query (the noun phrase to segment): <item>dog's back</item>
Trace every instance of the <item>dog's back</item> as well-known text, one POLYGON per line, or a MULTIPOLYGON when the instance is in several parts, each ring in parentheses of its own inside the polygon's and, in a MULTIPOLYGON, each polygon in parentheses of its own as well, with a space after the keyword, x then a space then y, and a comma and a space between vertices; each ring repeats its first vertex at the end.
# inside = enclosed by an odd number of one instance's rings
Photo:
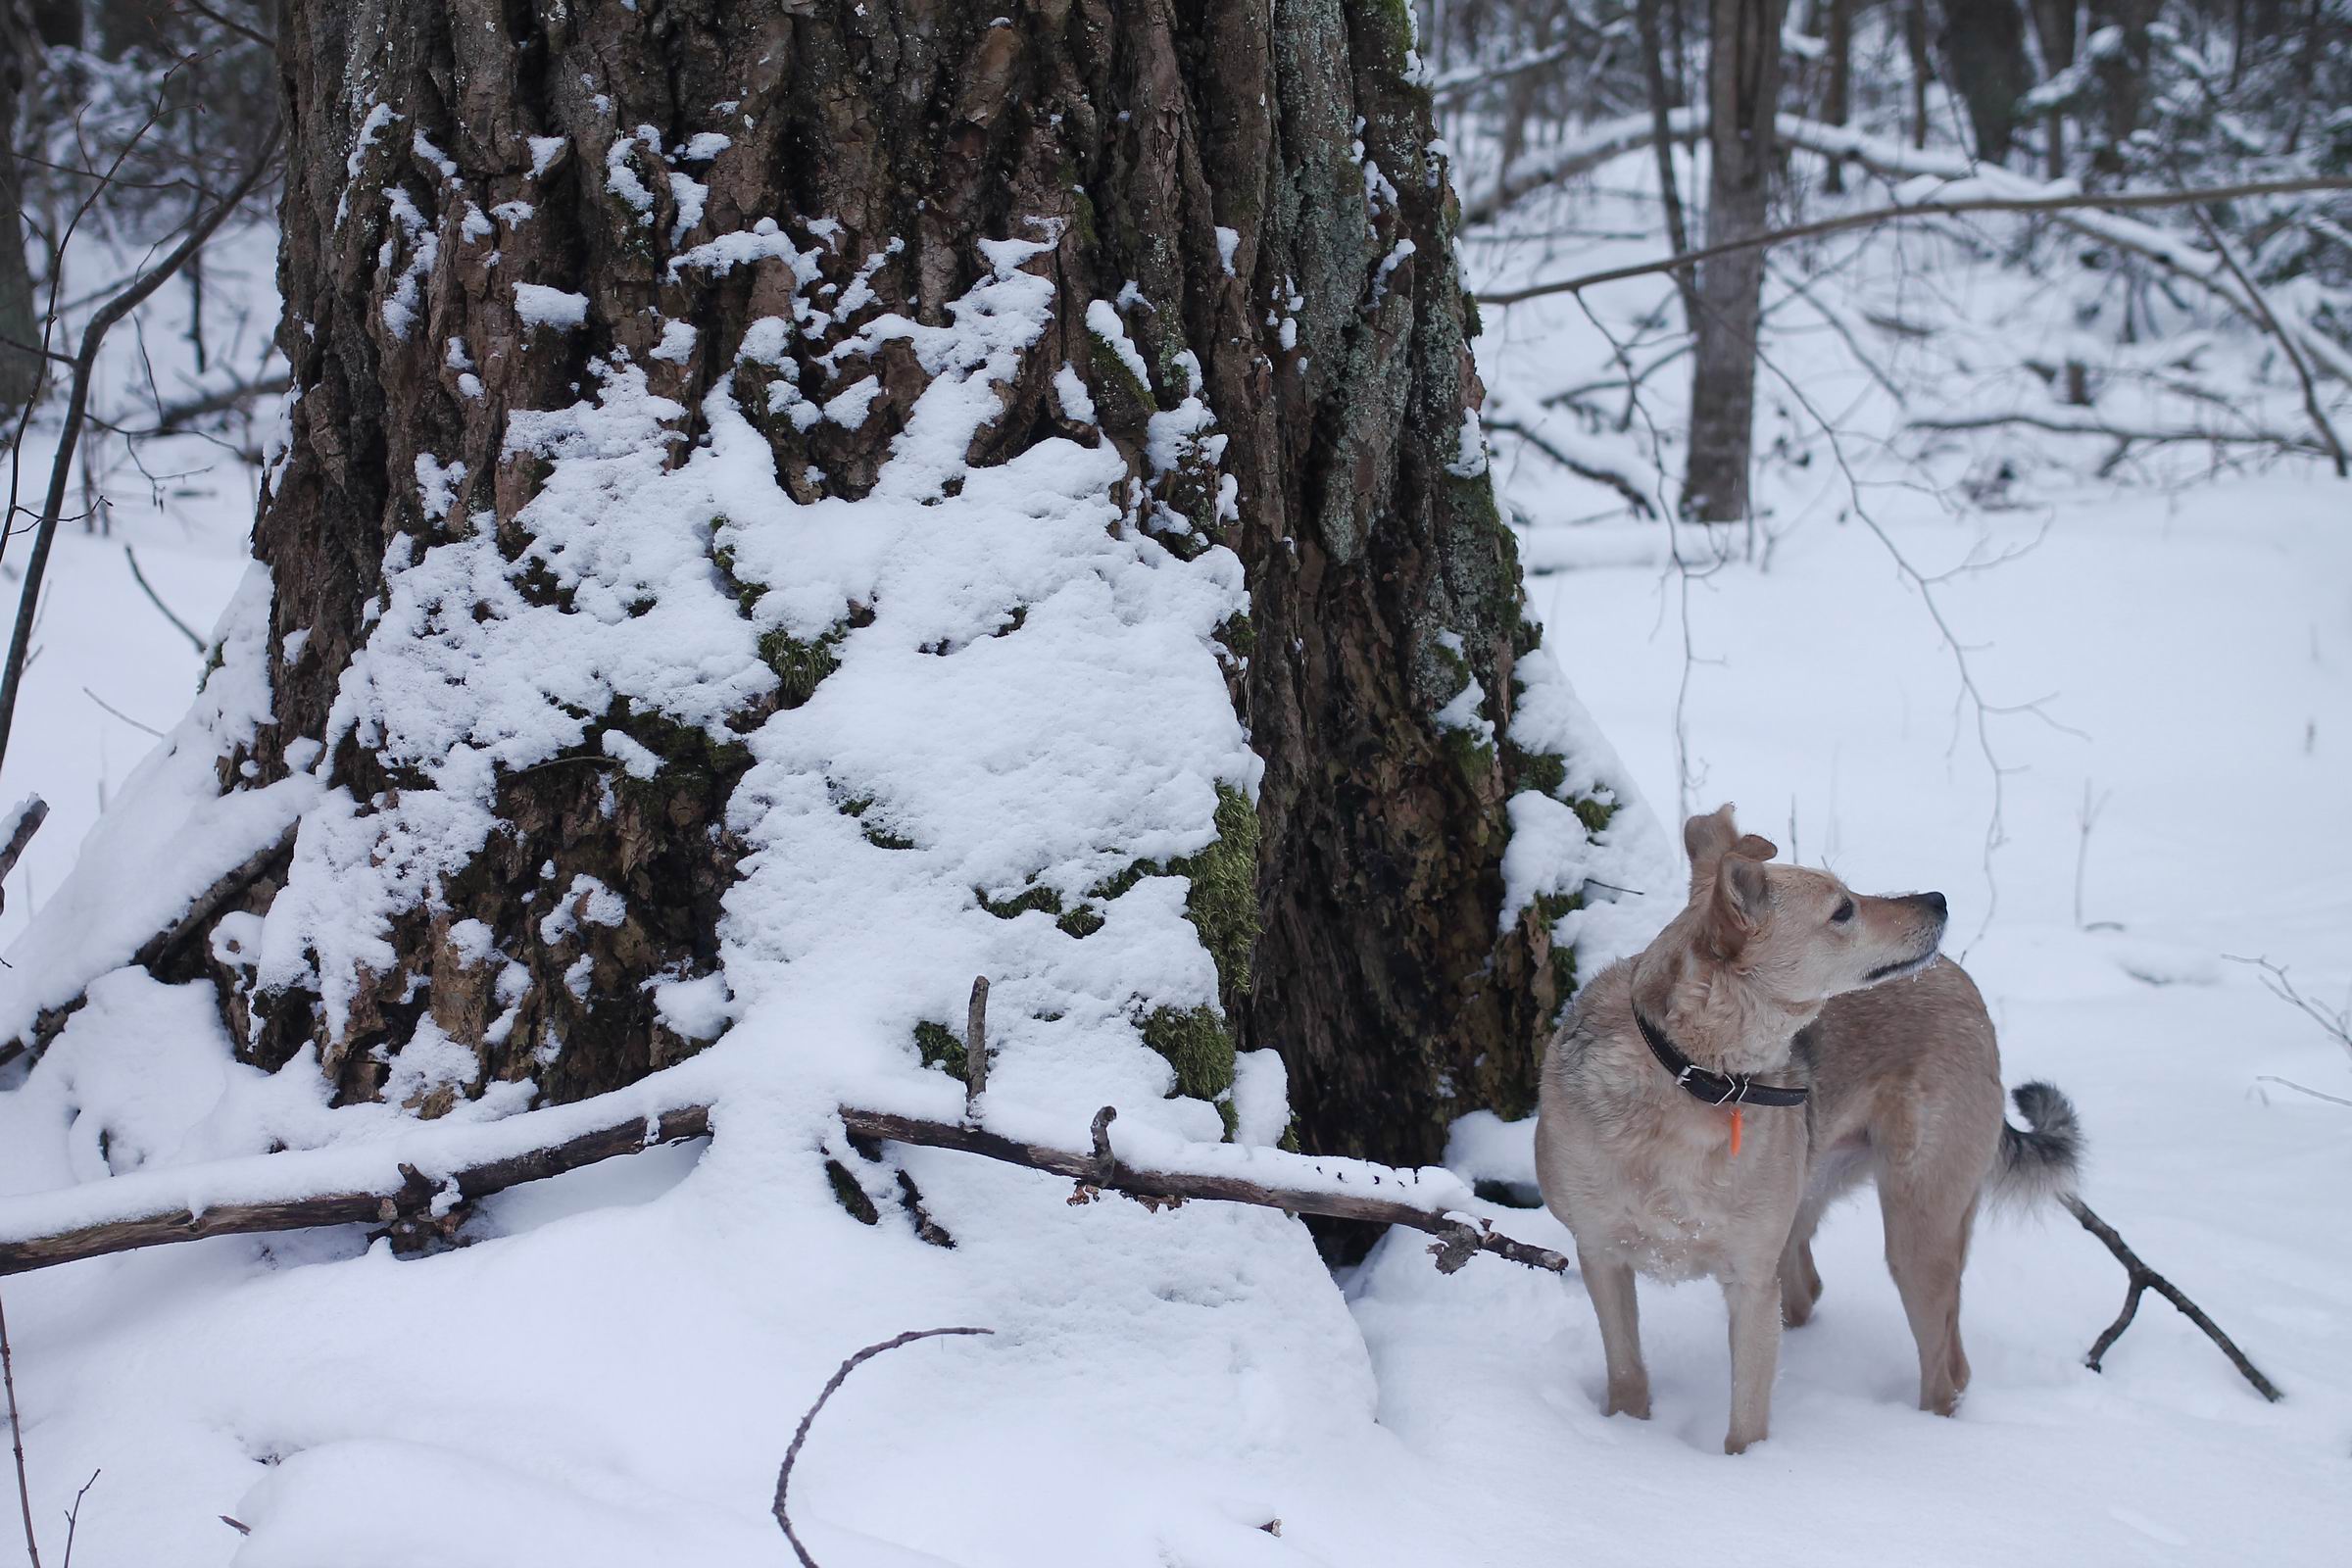
POLYGON ((1845 1185, 1868 1165, 1896 1166, 1914 1180, 1951 1191, 2032 1200, 2071 1190, 2081 1149, 2073 1109, 2062 1094, 2044 1083, 2022 1085, 2015 1098, 2030 1126, 2024 1132, 2004 1122, 1999 1056, 1993 1026, 1981 993, 1963 968, 1942 957, 1913 976, 1834 998, 1797 1039, 1797 1054, 1811 1076, 1814 1187, 1845 1185))

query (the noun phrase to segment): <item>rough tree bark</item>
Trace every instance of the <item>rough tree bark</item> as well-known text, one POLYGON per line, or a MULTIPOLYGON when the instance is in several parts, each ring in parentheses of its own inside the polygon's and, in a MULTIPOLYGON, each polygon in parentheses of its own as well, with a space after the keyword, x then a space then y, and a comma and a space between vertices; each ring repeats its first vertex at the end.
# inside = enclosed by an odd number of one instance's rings
MULTIPOLYGON (((1265 766, 1259 801, 1230 800, 1195 886, 1239 862, 1239 898, 1196 908, 1229 1015, 1186 1088, 1231 1083, 1235 1046, 1279 1047, 1307 1147, 1411 1163, 1437 1157, 1448 1118, 1476 1105, 1528 1109, 1543 1027, 1574 977, 1547 938, 1545 902, 1498 932, 1508 794, 1560 783, 1561 760, 1512 749, 1513 664, 1533 647, 1513 548, 1463 428, 1478 396, 1451 239, 1454 208, 1425 91, 1408 80, 1409 19, 1395 0, 1012 1, 998 9, 928 0, 424 5, 423 0, 293 0, 279 35, 290 146, 280 275, 297 399, 255 532, 271 577, 275 694, 256 741, 221 764, 223 789, 263 787, 331 738, 327 767, 366 818, 416 782, 331 715, 396 560, 461 528, 492 530, 509 562, 530 543, 517 519, 547 466, 508 440, 517 415, 577 402, 599 362, 625 355, 654 392, 694 412, 729 372, 736 396, 826 382, 843 323, 747 358, 746 329, 805 287, 774 258, 719 270, 669 266, 685 249, 772 220, 836 297, 935 324, 987 269, 980 241, 1049 238, 1025 269, 1054 284, 1054 323, 1028 349, 969 461, 996 464, 1047 437, 1114 442, 1134 478, 1245 563, 1251 614, 1229 631, 1232 694, 1265 766), (1212 469, 1162 472, 1147 462, 1150 420, 1185 398, 1193 367, 1225 445, 1212 469), (1141 378, 1088 325, 1088 308, 1129 292, 1141 378), (555 332, 523 313, 517 282, 584 297, 581 326, 555 332), (1071 418, 1054 384, 1066 363, 1089 387, 1101 432, 1071 418), (1495 736, 1435 718, 1477 681, 1495 736)), ((169 977, 211 974, 241 1051, 272 1067, 313 1047, 342 1099, 376 1098, 422 1018, 476 1057, 467 1093, 530 1075, 551 1101, 611 1089, 698 1048, 659 1017, 642 983, 657 973, 708 972, 741 848, 723 810, 747 755, 620 702, 563 759, 500 776, 488 848, 396 919, 338 1029, 315 991, 258 988, 227 920, 266 907, 289 877, 289 850, 158 963, 169 977), (625 895, 625 918, 546 922, 548 892, 588 874, 625 895), (597 733, 616 730, 665 762, 646 787, 606 766, 597 733), (501 990, 470 920, 528 968, 528 988, 501 990)), ((865 360, 880 387, 863 420, 760 423, 794 499, 863 496, 930 375, 903 340, 865 360)), ((778 690, 729 718, 737 733, 805 699, 829 670, 824 647, 774 646, 778 690)), ((673 421, 681 456, 704 428, 692 412, 673 421)), ((568 610, 560 584, 530 582, 540 600, 568 610)))
MULTIPOLYGON (((1682 507, 1687 516, 1706 522, 1735 522, 1747 517, 1764 251, 1753 250, 1712 260, 1699 269, 1689 457, 1682 507)), ((1774 169, 1785 0, 1713 0, 1708 78, 1710 169, 1706 243, 1716 245, 1761 233, 1768 227, 1769 187, 1774 169)))

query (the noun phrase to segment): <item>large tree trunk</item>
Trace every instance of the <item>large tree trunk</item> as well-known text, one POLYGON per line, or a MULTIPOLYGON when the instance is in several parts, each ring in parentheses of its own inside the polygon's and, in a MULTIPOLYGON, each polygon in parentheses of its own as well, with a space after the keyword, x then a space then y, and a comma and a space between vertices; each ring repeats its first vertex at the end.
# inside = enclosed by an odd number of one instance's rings
POLYGON ((2005 161, 2013 143, 2020 100, 2034 83, 2025 46, 2025 23, 2020 0, 1941 0, 1942 27, 1938 42, 1952 82, 1968 113, 1979 158, 1996 163, 2005 161))
MULTIPOLYGON (((1477 441, 1465 296, 1453 266, 1451 195, 1398 5, 1243 0, 1197 8, 1043 0, 997 11, 938 0, 543 7, 295 0, 280 38, 291 138, 281 276, 298 402, 256 526, 276 685, 265 723, 220 769, 229 790, 262 788, 318 756, 327 797, 223 912, 172 944, 169 973, 211 972, 245 1054, 272 1067, 313 1047, 341 1098, 407 1097, 423 1114, 525 1077, 552 1100, 606 1090, 701 1048, 652 983, 711 972, 746 851, 743 783, 766 727, 855 655, 875 609, 852 601, 821 638, 768 630, 718 711, 683 712, 676 692, 609 670, 529 710, 554 740, 476 716, 443 735, 436 707, 498 670, 386 684, 486 617, 649 614, 659 603, 578 604, 566 551, 534 534, 535 500, 630 410, 671 464, 749 420, 796 506, 867 498, 938 368, 920 332, 984 317, 988 280, 1050 280, 1052 323, 991 370, 997 401, 962 457, 975 476, 1048 441, 1112 444, 1129 477, 1103 493, 1182 557, 1228 544, 1245 567, 1250 615, 1225 626, 1231 697, 1264 764, 1256 801, 1227 790, 1210 849, 1172 864, 1217 970, 1224 1011, 1144 1021, 1186 1093, 1215 1100, 1234 1080, 1236 1046, 1279 1047, 1309 1146, 1426 1161, 1461 1110, 1530 1108, 1542 1030, 1574 977, 1548 931, 1578 894, 1558 888, 1498 923, 1510 794, 1544 790, 1597 831, 1610 805, 1574 796, 1561 758, 1513 741, 1514 666, 1536 643, 1477 441), (506 565, 499 581, 447 584, 420 610, 409 565, 488 537, 506 565), (462 857, 447 854, 456 758, 489 804, 462 857), (328 918, 357 904, 379 935, 350 939, 328 918), (462 1071, 403 1072, 423 1042, 462 1071)), ((768 627, 796 582, 753 563, 722 513, 699 534, 717 610, 768 627)), ((976 890, 990 913, 1058 912, 1071 936, 1102 923, 1041 886, 976 890)))
MULTIPOLYGON (((1753 248, 1710 261, 1700 268, 1689 456, 1683 503, 1685 515, 1707 522, 1738 522, 1749 514, 1754 390, 1764 251, 1753 248)), ((1711 164, 1705 242, 1711 247, 1757 234, 1767 229, 1769 187, 1774 168, 1784 0, 1713 0, 1708 86, 1711 164)))

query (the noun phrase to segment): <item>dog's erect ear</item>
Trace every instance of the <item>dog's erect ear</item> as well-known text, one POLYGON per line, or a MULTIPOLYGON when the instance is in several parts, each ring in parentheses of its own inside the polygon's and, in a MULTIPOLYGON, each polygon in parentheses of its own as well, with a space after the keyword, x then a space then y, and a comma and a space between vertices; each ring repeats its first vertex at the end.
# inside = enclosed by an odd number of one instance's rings
POLYGON ((1706 904, 1706 916, 1700 939, 1714 957, 1727 961, 1737 956, 1767 916, 1771 896, 1763 858, 1729 851, 1719 858, 1716 877, 1706 904))
POLYGON ((1727 802, 1713 812, 1690 817, 1685 824, 1684 839, 1691 869, 1690 893, 1694 900, 1713 886, 1722 858, 1740 838, 1734 816, 1735 807, 1727 802))
POLYGON ((1775 858, 1779 852, 1776 844, 1758 835, 1744 834, 1725 853, 1765 862, 1775 858))

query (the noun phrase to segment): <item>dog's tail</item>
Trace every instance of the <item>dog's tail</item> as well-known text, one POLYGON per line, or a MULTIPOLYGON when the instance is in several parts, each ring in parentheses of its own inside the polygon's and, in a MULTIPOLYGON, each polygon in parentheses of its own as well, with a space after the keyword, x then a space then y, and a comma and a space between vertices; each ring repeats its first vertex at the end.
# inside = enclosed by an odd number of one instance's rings
POLYGON ((2022 1130, 2004 1119, 1997 1161, 1988 1185, 1991 1196, 1997 1200, 2028 1206, 2066 1196, 2076 1189, 2083 1141, 2074 1105, 2062 1092, 2046 1082, 2034 1081, 2018 1086, 2011 1097, 2028 1126, 2022 1130))

